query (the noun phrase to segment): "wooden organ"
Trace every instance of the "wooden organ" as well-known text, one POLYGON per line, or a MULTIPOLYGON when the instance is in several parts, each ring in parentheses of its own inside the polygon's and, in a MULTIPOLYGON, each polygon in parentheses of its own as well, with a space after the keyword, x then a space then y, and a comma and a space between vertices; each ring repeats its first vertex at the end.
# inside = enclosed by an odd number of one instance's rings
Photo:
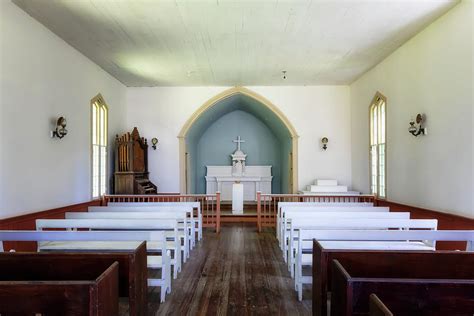
POLYGON ((115 142, 115 165, 114 180, 115 194, 157 194, 157 187, 149 180, 148 163, 148 147, 147 140, 139 135, 138 129, 135 127, 131 133, 126 133, 120 137, 117 134, 115 142))

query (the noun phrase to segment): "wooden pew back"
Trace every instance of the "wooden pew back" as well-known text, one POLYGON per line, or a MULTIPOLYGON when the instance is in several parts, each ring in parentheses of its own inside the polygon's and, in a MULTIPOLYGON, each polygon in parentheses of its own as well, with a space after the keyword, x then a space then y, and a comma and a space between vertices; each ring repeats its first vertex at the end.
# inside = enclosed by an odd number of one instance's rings
MULTIPOLYGON (((451 270, 456 268, 456 262, 472 254, 468 252, 452 251, 410 251, 390 250, 386 251, 372 250, 327 249, 323 247, 319 241, 314 240, 313 259, 313 310, 316 315, 326 315, 327 307, 327 293, 331 288, 332 270, 333 266, 331 264, 332 260, 336 259, 342 262, 350 262, 353 260, 360 264, 367 264, 367 269, 378 269, 371 267, 380 265, 384 270, 397 269, 406 275, 410 275, 420 277, 429 277, 447 275, 451 270), (442 264, 444 272, 440 271, 433 274, 432 270, 425 270, 423 262, 427 260, 436 261, 438 257, 442 264)), ((453 231, 451 239, 474 238, 474 232, 466 233, 453 231)), ((420 235, 426 234, 435 235, 443 231, 423 232, 414 232, 420 235)), ((473 273, 465 271, 460 273, 458 277, 465 277, 473 273)), ((409 233, 411 232, 393 232, 400 234, 409 233)), ((401 273, 395 271, 393 275, 401 273)))
POLYGON ((31 281, 52 280, 66 281, 77 280, 90 280, 96 277, 100 271, 104 271, 114 262, 119 262, 119 268, 118 274, 119 280, 119 296, 125 297, 129 297, 130 315, 146 315, 147 311, 147 260, 146 245, 143 241, 136 249, 124 252, 115 252, 109 253, 105 252, 95 253, 78 252, 60 253, 46 253, 16 252, 0 253, 0 280, 5 281, 16 281, 27 280, 31 281))
MULTIPOLYGON (((31 273, 23 279, 21 273, 16 275, 16 280, 0 280, 0 314, 28 315, 39 313, 49 315, 88 315, 99 316, 118 315, 118 263, 114 262, 107 269, 100 272, 96 270, 92 273, 85 271, 86 275, 81 275, 79 271, 69 275, 73 280, 67 280, 59 274, 48 274, 42 277, 41 270, 36 270, 35 279, 30 281, 31 273)), ((2 262, 2 267, 13 273, 11 265, 16 263, 7 259, 2 262)))
POLYGON ((474 255, 467 253, 460 253, 459 258, 450 255, 433 259, 427 259, 427 257, 419 257, 416 265, 412 271, 405 266, 415 262, 411 260, 405 261, 399 257, 396 264, 391 264, 387 267, 381 269, 379 257, 374 261, 364 261, 361 268, 359 261, 333 260, 333 269, 331 303, 331 315, 367 315, 369 311, 369 295, 374 293, 389 306, 397 306, 398 308, 395 314, 406 315, 427 315, 431 314, 444 315, 468 315, 474 311, 474 272, 472 268, 474 263, 474 255), (444 263, 457 265, 450 267, 450 274, 438 268, 444 263), (373 273, 367 270, 367 266, 373 268, 373 273))

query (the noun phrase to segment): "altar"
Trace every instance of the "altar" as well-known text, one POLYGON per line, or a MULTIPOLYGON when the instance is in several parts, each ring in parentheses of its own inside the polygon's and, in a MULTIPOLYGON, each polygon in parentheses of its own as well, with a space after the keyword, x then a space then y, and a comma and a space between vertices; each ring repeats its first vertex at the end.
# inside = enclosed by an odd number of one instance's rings
POLYGON ((206 194, 215 194, 217 191, 221 192, 221 201, 232 201, 232 185, 235 183, 239 183, 243 184, 243 197, 244 201, 256 201, 256 192, 260 191, 263 193, 270 194, 272 181, 271 170, 272 166, 246 166, 244 175, 236 176, 232 176, 232 166, 207 166, 206 185, 206 194))
POLYGON ((271 166, 246 166, 246 155, 241 149, 241 143, 246 142, 239 137, 232 142, 237 143, 237 149, 231 156, 231 166, 206 166, 207 170, 206 177, 206 194, 214 194, 218 191, 221 192, 221 201, 227 201, 239 200, 246 201, 256 201, 256 193, 260 191, 267 194, 271 194, 272 183, 271 166), (243 190, 240 188, 237 190, 234 184, 243 184, 243 190), (237 194, 240 196, 232 196, 237 194))

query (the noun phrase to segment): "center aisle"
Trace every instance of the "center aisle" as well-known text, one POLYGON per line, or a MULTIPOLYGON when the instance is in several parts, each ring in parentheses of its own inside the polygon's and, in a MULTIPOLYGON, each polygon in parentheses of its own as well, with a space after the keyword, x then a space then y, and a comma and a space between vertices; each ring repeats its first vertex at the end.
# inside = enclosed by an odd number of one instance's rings
MULTIPOLYGON (((255 224, 235 223, 223 225, 220 235, 210 231, 204 231, 204 239, 192 252, 190 260, 185 264, 177 280, 173 280, 173 287, 172 294, 166 298, 166 302, 160 305, 155 315, 261 315, 311 315, 311 300, 298 302, 293 283, 283 259, 273 229, 257 234, 255 224)), ((312 297, 308 292, 306 297, 312 297)), ((155 301, 154 297, 149 299, 155 301)))

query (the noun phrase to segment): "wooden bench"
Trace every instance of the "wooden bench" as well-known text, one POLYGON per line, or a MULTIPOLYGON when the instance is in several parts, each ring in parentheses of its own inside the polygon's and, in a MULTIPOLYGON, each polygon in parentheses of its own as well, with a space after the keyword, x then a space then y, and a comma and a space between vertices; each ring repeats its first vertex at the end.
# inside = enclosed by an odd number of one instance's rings
POLYGON ((116 252, 87 253, 83 252, 59 253, 34 253, 10 252, 0 253, 0 272, 2 275, 1 280, 5 282, 5 275, 7 279, 37 280, 40 278, 47 280, 76 280, 76 278, 91 278, 100 271, 105 271, 113 262, 118 262, 119 297, 129 297, 129 303, 130 315, 135 316, 147 315, 147 260, 146 245, 143 241, 136 249, 130 251, 116 252))
POLYGON ((280 224, 281 216, 281 212, 282 208, 295 207, 295 208, 300 207, 306 208, 311 207, 315 207, 319 208, 330 207, 373 207, 373 203, 365 202, 278 202, 277 209, 277 226, 276 230, 277 236, 278 241, 280 236, 279 234, 281 230, 280 224))
POLYGON ((195 233, 195 229, 193 213, 193 208, 190 206, 176 206, 178 205, 170 206, 138 206, 134 204, 128 203, 133 205, 125 206, 96 206, 88 207, 88 212, 91 213, 98 212, 102 213, 107 212, 112 212, 116 213, 121 212, 129 213, 133 212, 148 213, 180 213, 184 211, 188 216, 186 224, 190 230, 189 234, 190 238, 191 246, 190 244, 191 249, 195 246, 195 242, 196 238, 195 233))
POLYGON ((193 216, 194 227, 197 228, 198 240, 201 241, 202 239, 202 234, 203 222, 202 215, 201 202, 108 202, 107 206, 128 206, 133 203, 134 205, 143 206, 166 206, 164 207, 171 206, 189 206, 196 210, 198 216, 193 216))
POLYGON ((337 213, 348 213, 371 212, 382 212, 387 213, 391 210, 387 207, 345 207, 341 206, 333 207, 317 207, 313 206, 307 207, 282 207, 281 211, 281 215, 280 224, 276 223, 280 228, 280 246, 283 250, 284 237, 286 232, 290 227, 290 221, 288 217, 289 215, 297 212, 300 213, 304 212, 308 214, 316 212, 337 213))
MULTIPOLYGON (((312 266, 312 256, 311 254, 313 249, 312 240, 317 235, 317 231, 323 229, 339 229, 373 231, 382 233, 389 229, 436 229, 437 225, 437 220, 405 220, 394 219, 390 220, 370 219, 339 219, 336 221, 332 220, 328 221, 319 221, 315 224, 302 221, 300 223, 292 222, 295 227, 297 246, 294 265, 289 268, 294 269, 295 285, 298 295, 299 300, 302 301, 302 292, 303 284, 312 284, 312 276, 303 276, 303 266, 312 266)), ((347 247, 353 246, 363 249, 369 249, 384 250, 388 249, 403 250, 435 250, 434 241, 427 241, 423 240, 423 242, 413 241, 380 242, 376 239, 370 240, 351 244, 347 242, 343 243, 347 247)), ((293 241, 293 234, 290 239, 293 241)), ((338 243, 333 241, 332 243, 338 243)))
POLYGON ((285 262, 288 262, 288 254, 290 254, 293 246, 290 244, 291 236, 295 234, 290 230, 294 229, 295 225, 291 226, 293 218, 297 224, 302 221, 309 223, 320 220, 332 220, 334 221, 340 219, 410 219, 410 212, 398 212, 394 213, 388 212, 363 212, 365 211, 357 212, 296 212, 287 213, 285 225, 288 225, 288 228, 282 232, 283 251, 283 255, 285 262))
MULTIPOLYGON (((93 266, 88 270, 51 269, 51 263, 36 266, 25 262, 26 266, 22 264, 17 260, 0 260, 0 315, 34 315, 38 314, 47 315, 84 315, 103 316, 118 315, 118 278, 119 264, 115 261, 104 270, 102 266, 97 269, 93 266)), ((1 255, 2 259, 8 258, 1 255)))
MULTIPOLYGON (((171 280, 169 274, 169 257, 166 248, 166 238, 163 231, 4 231, 0 230, 0 251, 3 251, 3 241, 30 241, 56 243, 52 250, 63 252, 77 251, 88 252, 111 252, 130 251, 137 248, 143 240, 153 245, 153 249, 161 252, 162 262, 163 266, 161 279, 153 278, 148 278, 148 286, 157 286, 161 287, 161 301, 164 302, 166 293, 171 291, 171 280), (161 244, 161 250, 157 245, 161 244)), ((147 256, 147 266, 156 269, 160 263, 156 261, 153 257, 147 256)))
MULTIPOLYGON (((186 212, 182 211, 178 211, 176 212, 161 212, 157 213, 145 212, 74 212, 68 212, 64 215, 66 219, 140 219, 142 220, 147 219, 159 221, 166 219, 172 219, 177 220, 179 224, 183 225, 182 227, 178 226, 178 230, 184 233, 179 235, 184 243, 179 245, 182 246, 182 253, 177 249, 173 249, 174 255, 172 259, 172 265, 176 265, 176 269, 174 269, 173 274, 175 280, 178 272, 181 271, 181 262, 186 262, 186 258, 190 257, 190 237, 188 227, 186 220, 186 212)), ((174 244, 172 240, 168 245, 168 248, 173 248, 174 244)))
POLYGON ((474 255, 470 253, 460 253, 452 252, 441 254, 435 257, 422 254, 415 256, 404 255, 396 257, 392 257, 388 260, 379 256, 348 258, 333 261, 331 301, 331 315, 369 315, 369 297, 371 293, 376 294, 387 306, 398 308, 392 311, 398 315, 471 315, 474 311, 474 255))
MULTIPOLYGON (((147 242, 147 252, 159 252, 160 255, 147 256, 147 268, 161 271, 161 278, 150 278, 147 283, 151 286, 159 286, 161 289, 161 293, 171 293, 171 265, 173 261, 173 268, 177 270, 179 266, 176 260, 172 261, 168 250, 167 240, 170 236, 164 234, 171 231, 173 238, 172 247, 176 252, 180 251, 181 243, 178 234, 178 223, 175 219, 155 221, 131 219, 40 219, 36 221, 36 226, 38 230, 49 229, 62 229, 75 230, 79 229, 102 230, 118 230, 122 231, 145 230, 163 231, 163 239, 158 242, 147 242)), ((72 251, 109 251, 128 250, 135 246, 133 242, 131 243, 122 242, 118 243, 104 242, 86 242, 76 241, 72 242, 56 241, 52 241, 44 243, 38 243, 38 251, 53 251, 57 252, 72 251)))
MULTIPOLYGON (((330 288, 332 267, 331 263, 333 259, 341 259, 356 257, 367 258, 364 260, 372 260, 376 262, 379 260, 390 260, 399 256, 415 256, 423 255, 428 258, 434 258, 440 254, 447 253, 461 254, 464 252, 456 251, 417 251, 387 250, 383 251, 377 250, 360 250, 348 249, 351 245, 347 246, 347 243, 356 243, 354 239, 365 240, 375 239, 388 241, 403 240, 422 240, 426 239, 452 241, 470 241, 474 240, 474 231, 386 231, 381 234, 376 232, 353 231, 351 232, 341 232, 337 237, 344 241, 332 242, 330 236, 318 236, 318 240, 313 240, 313 263, 312 267, 313 271, 312 276, 313 282, 313 314, 322 316, 327 314, 327 293, 330 288)), ((472 246, 466 250, 474 250, 472 246)))

